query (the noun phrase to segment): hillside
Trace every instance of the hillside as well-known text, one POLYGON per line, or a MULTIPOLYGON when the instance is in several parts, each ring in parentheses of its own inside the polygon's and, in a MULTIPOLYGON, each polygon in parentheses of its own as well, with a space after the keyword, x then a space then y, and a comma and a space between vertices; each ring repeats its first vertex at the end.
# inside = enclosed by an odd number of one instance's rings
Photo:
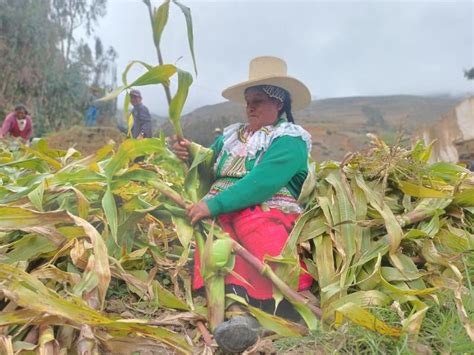
MULTIPOLYGON (((463 99, 444 96, 428 97, 405 95, 390 96, 355 97, 314 100, 308 108, 295 113, 295 120, 311 133, 313 138, 313 158, 318 160, 335 159, 342 159, 347 152, 364 148, 368 141, 366 134, 370 132, 379 134, 389 142, 396 140, 399 132, 403 132, 407 139, 413 130, 421 124, 425 125, 434 122, 463 99)), ((243 105, 225 102, 214 105, 204 106, 183 117, 183 128, 185 136, 204 145, 209 145, 213 139, 213 132, 216 127, 224 127, 231 123, 245 121, 245 112, 243 105)), ((170 127, 167 123, 162 126, 166 132, 170 132, 170 127)))

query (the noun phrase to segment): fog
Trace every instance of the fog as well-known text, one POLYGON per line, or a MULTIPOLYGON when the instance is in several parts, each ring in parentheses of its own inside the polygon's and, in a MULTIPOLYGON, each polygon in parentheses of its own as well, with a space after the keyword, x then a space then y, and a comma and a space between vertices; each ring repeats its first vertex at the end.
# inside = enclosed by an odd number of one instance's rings
MULTIPOLYGON (((198 75, 194 73, 187 40, 185 20, 180 10, 172 4, 168 23, 162 38, 162 49, 164 60, 192 73, 195 78, 184 112, 188 112, 201 106, 222 102, 221 92, 225 88, 248 78, 248 62, 254 57, 262 55, 275 55, 287 61, 289 75, 295 76, 307 84, 314 98, 402 94, 430 95, 437 94, 465 95, 473 92, 474 81, 467 81, 462 71, 474 66, 474 3, 470 1, 231 1, 181 1, 191 9, 193 18, 195 47, 198 75)), ((157 59, 146 7, 141 0, 109 0, 108 13, 100 22, 97 32, 105 45, 112 45, 118 53, 117 66, 119 84, 121 74, 127 64, 134 59, 157 65, 157 59)), ((167 107, 161 86, 141 88, 147 106, 157 114, 166 115, 167 107)), ((143 70, 138 67, 130 71, 129 80, 136 78, 143 70)), ((154 1, 154 6, 159 6, 162 1, 154 1)))

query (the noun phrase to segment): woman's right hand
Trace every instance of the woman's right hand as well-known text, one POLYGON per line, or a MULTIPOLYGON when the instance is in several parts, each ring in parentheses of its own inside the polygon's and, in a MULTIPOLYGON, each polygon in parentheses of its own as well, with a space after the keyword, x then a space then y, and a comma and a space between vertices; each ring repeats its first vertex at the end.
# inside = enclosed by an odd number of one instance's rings
POLYGON ((181 140, 178 140, 176 136, 172 136, 170 139, 170 145, 173 151, 176 155, 177 157, 183 161, 187 162, 190 156, 189 149, 191 142, 183 137, 181 140))

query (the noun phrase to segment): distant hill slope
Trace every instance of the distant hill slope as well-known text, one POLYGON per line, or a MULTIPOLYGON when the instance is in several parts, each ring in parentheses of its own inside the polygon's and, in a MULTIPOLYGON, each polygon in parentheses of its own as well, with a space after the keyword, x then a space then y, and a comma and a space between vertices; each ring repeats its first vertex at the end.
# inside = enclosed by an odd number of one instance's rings
MULTIPOLYGON (((408 135, 419 125, 433 123, 463 99, 443 96, 437 97, 428 97, 405 95, 393 96, 354 97, 314 100, 308 108, 295 113, 296 122, 300 124, 312 134, 313 142, 312 157, 317 160, 340 159, 348 152, 364 148, 368 141, 366 134, 370 132, 379 134, 389 142, 394 140, 398 131, 403 131, 408 135)), ((242 105, 226 102, 214 105, 204 106, 182 117, 184 136, 207 146, 213 142, 213 132, 216 127, 224 127, 235 122, 245 122, 245 111, 242 105)), ((162 127, 167 133, 171 132, 170 127, 166 122, 162 127)))

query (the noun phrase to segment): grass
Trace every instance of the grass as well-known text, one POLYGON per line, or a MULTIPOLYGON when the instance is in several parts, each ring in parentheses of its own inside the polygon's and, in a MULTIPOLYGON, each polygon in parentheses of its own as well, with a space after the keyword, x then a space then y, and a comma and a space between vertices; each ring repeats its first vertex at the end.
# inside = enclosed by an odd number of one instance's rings
MULTIPOLYGON (((459 318, 453 298, 446 294, 441 294, 439 304, 432 302, 428 303, 430 307, 426 314, 418 339, 411 339, 406 334, 399 337, 384 336, 356 325, 348 323, 336 330, 318 329, 310 335, 303 338, 286 338, 277 340, 273 344, 278 353, 287 354, 405 354, 466 354, 474 352, 474 344, 469 338, 459 318)), ((396 324, 398 317, 394 310, 383 308, 373 310, 376 315, 391 325, 401 325, 396 324)), ((470 297, 465 303, 471 322, 474 317, 473 299, 474 293, 471 292, 470 297)))

